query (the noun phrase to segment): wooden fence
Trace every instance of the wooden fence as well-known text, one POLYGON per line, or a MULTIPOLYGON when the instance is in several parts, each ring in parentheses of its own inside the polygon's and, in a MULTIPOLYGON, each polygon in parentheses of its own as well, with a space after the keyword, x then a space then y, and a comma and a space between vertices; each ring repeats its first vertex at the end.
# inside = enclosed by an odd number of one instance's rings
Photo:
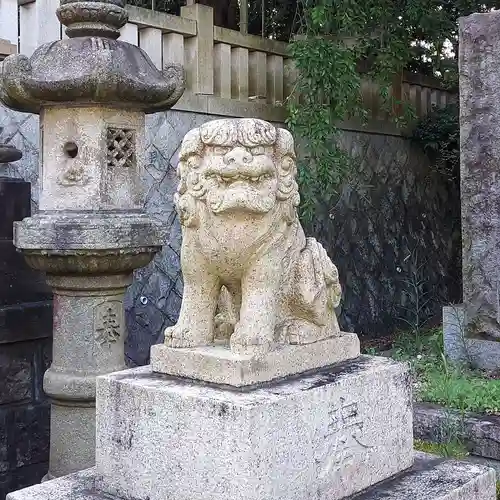
POLYGON ((457 92, 444 88, 437 78, 404 72, 401 84, 401 91, 404 100, 411 103, 415 108, 417 117, 421 117, 425 116, 431 111, 434 106, 439 107, 443 107, 457 101, 457 92))
MULTIPOLYGON (((167 62, 178 62, 185 66, 187 78, 187 90, 175 109, 231 116, 254 116, 275 121, 283 121, 286 115, 283 104, 293 87, 294 71, 286 43, 214 26, 212 8, 197 4, 182 7, 180 17, 133 6, 127 6, 130 21, 122 29, 121 39, 144 49, 159 69, 167 62)), ((0 36, 10 43, 0 44, 0 53, 5 55, 16 48, 21 54, 30 55, 40 44, 66 37, 55 13, 60 0, 0 0, 0 36)), ((415 105, 419 117, 429 113, 433 105, 442 106, 454 99, 454 94, 439 86, 435 80, 406 74, 395 84, 394 91, 415 105)), ((368 83, 364 89, 365 100, 374 113, 376 121, 387 121, 386 116, 377 111, 377 87, 368 83)))

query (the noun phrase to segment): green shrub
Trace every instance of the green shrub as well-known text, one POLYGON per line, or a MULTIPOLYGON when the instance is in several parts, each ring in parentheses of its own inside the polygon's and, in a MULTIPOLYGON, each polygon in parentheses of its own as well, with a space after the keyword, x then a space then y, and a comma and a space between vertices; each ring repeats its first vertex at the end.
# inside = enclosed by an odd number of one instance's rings
POLYGON ((396 359, 410 362, 415 384, 415 396, 419 401, 437 404, 453 409, 482 413, 495 413, 500 412, 500 380, 489 378, 485 373, 465 367, 450 365, 444 354, 442 333, 442 329, 434 329, 420 335, 404 332, 399 334, 394 343, 392 356, 396 359))
POLYGON ((468 456, 468 452, 464 446, 460 441, 453 441, 442 444, 419 440, 417 438, 414 442, 414 448, 419 451, 445 457, 450 458, 462 459, 468 456))
POLYGON ((495 413, 500 412, 500 380, 487 379, 478 374, 467 372, 462 372, 455 368, 449 372, 437 369, 427 371, 422 374, 422 385, 419 392, 420 400, 428 402, 443 405, 450 408, 455 408, 459 410, 486 413, 495 413))
POLYGON ((453 103, 443 108, 434 108, 434 111, 422 119, 414 130, 412 136, 412 140, 420 146, 429 158, 433 167, 446 178, 451 181, 458 182, 460 171, 460 157, 459 142, 460 138, 459 115, 459 109, 457 104, 453 103))

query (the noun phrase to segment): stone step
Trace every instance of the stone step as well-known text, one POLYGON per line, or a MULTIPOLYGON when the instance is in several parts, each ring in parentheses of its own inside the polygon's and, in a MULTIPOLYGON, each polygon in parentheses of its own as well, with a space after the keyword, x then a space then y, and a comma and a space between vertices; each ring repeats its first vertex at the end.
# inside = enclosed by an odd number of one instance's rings
POLYGON ((350 500, 469 500, 496 500, 496 475, 493 469, 463 461, 447 460, 428 454, 416 452, 415 461, 413 467, 395 477, 380 483, 360 493, 350 497, 350 500))
POLYGON ((413 408, 413 430, 415 438, 436 443, 441 443, 455 436, 460 439, 471 454, 487 458, 500 460, 500 417, 495 415, 464 413, 460 411, 426 403, 416 403, 413 408))
POLYGON ((497 478, 497 480, 500 479, 500 461, 473 455, 471 455, 463 459, 469 462, 474 464, 478 464, 495 470, 497 478))
MULTIPOLYGON (((446 460, 427 454, 417 452, 414 466, 393 478, 380 483, 356 495, 349 497, 350 500, 496 500, 495 471, 492 469, 462 461, 446 460)), ((89 469, 85 471, 50 481, 9 494, 7 500, 107 500, 120 499, 102 493, 96 489, 95 469, 89 469)), ((219 500, 228 500, 222 494, 219 500)), ((261 500, 274 500, 268 497, 261 500)))

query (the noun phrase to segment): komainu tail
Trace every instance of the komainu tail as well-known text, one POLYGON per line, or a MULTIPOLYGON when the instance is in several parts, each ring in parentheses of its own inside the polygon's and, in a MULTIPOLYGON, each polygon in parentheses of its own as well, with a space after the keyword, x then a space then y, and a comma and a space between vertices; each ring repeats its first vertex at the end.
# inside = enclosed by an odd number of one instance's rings
POLYGON ((335 308, 339 305, 341 297, 341 287, 339 281, 337 269, 328 256, 322 245, 313 238, 307 238, 305 247, 302 251, 297 264, 295 276, 294 306, 298 307, 298 312, 301 317, 314 323, 319 326, 325 326, 330 321, 335 308))

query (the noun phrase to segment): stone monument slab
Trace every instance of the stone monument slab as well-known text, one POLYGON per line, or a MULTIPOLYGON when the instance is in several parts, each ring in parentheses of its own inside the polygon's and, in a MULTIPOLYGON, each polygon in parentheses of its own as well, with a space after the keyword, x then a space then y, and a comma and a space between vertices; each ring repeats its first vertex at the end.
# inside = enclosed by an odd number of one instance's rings
POLYGON ((348 333, 343 333, 339 336, 333 337, 309 344, 301 345, 283 345, 271 351, 257 357, 241 355, 234 353, 226 346, 222 342, 217 345, 179 349, 160 344, 152 346, 151 350, 152 364, 152 371, 162 373, 168 373, 175 376, 190 378, 213 383, 238 387, 246 386, 269 381, 309 371, 358 357, 360 353, 359 339, 356 334, 348 333))
POLYGON ((497 97, 500 83, 499 63, 500 43, 500 11, 477 13, 460 19, 459 25, 460 143, 460 182, 462 234, 463 305, 445 308, 443 326, 445 337, 445 351, 451 360, 468 363, 478 368, 495 370, 500 368, 500 284, 498 247, 500 243, 500 222, 497 208, 500 201, 500 179, 498 175, 500 128, 500 102, 497 97), (460 327, 456 324, 459 317, 460 327))
POLYGON ((499 75, 500 29, 500 11, 473 15, 460 19, 459 29, 460 41, 459 59, 460 67, 460 139, 463 269, 463 286, 466 335, 473 337, 479 336, 492 340, 500 340, 500 309, 499 292, 500 286, 498 246, 500 242, 500 225, 497 206, 500 199, 500 179, 498 175, 500 128, 500 103, 498 96, 500 81, 499 75))

